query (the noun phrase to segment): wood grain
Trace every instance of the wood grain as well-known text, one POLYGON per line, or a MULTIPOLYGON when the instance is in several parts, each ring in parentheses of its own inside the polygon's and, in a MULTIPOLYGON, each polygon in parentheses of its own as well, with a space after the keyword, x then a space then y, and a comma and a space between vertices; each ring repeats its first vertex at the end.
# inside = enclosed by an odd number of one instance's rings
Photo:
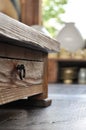
POLYGON ((1 13, 0 14, 0 104, 2 104, 13 101, 18 100, 21 98, 33 96, 35 97, 35 99, 41 100, 47 98, 48 94, 48 81, 47 76, 48 68, 48 61, 47 57, 48 51, 54 51, 58 52, 59 50, 59 43, 55 40, 47 36, 28 26, 1 13), (24 76, 22 81, 19 76, 19 72, 16 67, 22 64, 25 66, 26 74, 24 79, 24 76))
POLYGON ((0 43, 0 56, 2 57, 6 57, 4 58, 8 57, 9 58, 22 59, 36 61, 43 61, 44 57, 44 53, 40 51, 33 50, 28 48, 16 46, 15 45, 11 45, 6 42, 7 43, 1 42, 0 43))
POLYGON ((0 90, 5 88, 20 87, 27 87, 38 84, 42 84, 43 80, 43 69, 44 63, 42 62, 29 61, 17 60, 5 59, 1 58, 0 61, 0 90), (16 69, 16 66, 21 64, 24 64, 26 72, 26 75, 24 79, 22 81, 19 77, 19 75, 16 69))
MULTIPOLYGON (((28 98, 32 101, 33 100, 37 101, 35 100, 41 100, 41 101, 47 98, 48 98, 48 57, 45 53, 44 56, 45 57, 44 60, 43 73, 43 86, 42 93, 38 95, 34 96, 30 98, 28 98)), ((35 101, 33 101, 33 102, 34 102, 35 101)))
POLYGON ((26 25, 18 21, 13 19, 8 16, 4 15, 5 14, 0 13, 0 39, 7 41, 8 40, 10 44, 17 44, 19 46, 27 47, 31 47, 35 49, 39 49, 39 50, 48 52, 49 51, 54 51, 58 52, 59 48, 59 44, 56 40, 49 37, 43 34, 29 26, 26 25))
POLYGON ((35 95, 37 95, 41 93, 43 93, 43 89, 42 85, 32 85, 34 86, 24 87, 11 87, 10 85, 10 88, 7 88, 0 90, 0 105, 10 102, 14 101, 28 97, 35 95))
POLYGON ((43 72, 44 62, 30 61, 16 60, 10 59, 0 58, 0 104, 2 104, 13 101, 29 96, 36 95, 42 93, 43 93, 43 72), (24 79, 22 80, 20 79, 17 71, 16 70, 16 66, 19 64, 24 64, 26 71, 26 75, 24 79))

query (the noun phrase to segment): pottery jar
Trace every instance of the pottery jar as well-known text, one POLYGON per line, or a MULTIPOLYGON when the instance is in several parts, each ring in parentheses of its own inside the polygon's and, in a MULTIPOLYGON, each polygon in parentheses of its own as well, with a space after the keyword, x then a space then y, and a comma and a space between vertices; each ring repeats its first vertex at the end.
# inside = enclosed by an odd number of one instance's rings
POLYGON ((76 27, 74 23, 65 23, 65 26, 61 29, 63 30, 59 30, 61 31, 57 34, 59 35, 56 35, 56 39, 59 43, 60 42, 62 48, 63 48, 71 52, 74 52, 78 50, 83 48, 84 46, 84 41, 79 31, 76 27))

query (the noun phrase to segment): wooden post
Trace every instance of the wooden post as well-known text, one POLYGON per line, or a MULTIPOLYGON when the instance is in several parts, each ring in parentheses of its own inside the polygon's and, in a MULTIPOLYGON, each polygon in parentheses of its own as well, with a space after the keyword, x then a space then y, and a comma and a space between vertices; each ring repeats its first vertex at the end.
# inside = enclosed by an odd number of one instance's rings
POLYGON ((31 25, 41 25, 42 19, 42 15, 41 17, 42 10, 41 12, 42 8, 42 0, 20 0, 21 4, 21 22, 22 22, 30 26, 31 25))

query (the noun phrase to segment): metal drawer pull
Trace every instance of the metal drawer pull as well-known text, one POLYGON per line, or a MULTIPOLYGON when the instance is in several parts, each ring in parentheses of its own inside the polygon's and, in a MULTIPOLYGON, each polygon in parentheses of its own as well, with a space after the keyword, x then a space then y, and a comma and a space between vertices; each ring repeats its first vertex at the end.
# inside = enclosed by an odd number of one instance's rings
POLYGON ((19 77, 22 81, 24 77, 25 79, 25 67, 22 63, 21 65, 17 65, 16 69, 17 69, 19 76, 19 77))

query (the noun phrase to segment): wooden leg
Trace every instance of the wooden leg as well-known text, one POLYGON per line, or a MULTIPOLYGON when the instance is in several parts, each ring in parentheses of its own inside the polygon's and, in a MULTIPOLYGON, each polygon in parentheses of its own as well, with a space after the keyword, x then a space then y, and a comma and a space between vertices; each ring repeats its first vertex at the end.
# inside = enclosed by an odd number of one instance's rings
POLYGON ((52 101, 51 99, 44 99, 40 100, 28 98, 28 103, 30 106, 43 107, 47 107, 51 105, 52 101))

